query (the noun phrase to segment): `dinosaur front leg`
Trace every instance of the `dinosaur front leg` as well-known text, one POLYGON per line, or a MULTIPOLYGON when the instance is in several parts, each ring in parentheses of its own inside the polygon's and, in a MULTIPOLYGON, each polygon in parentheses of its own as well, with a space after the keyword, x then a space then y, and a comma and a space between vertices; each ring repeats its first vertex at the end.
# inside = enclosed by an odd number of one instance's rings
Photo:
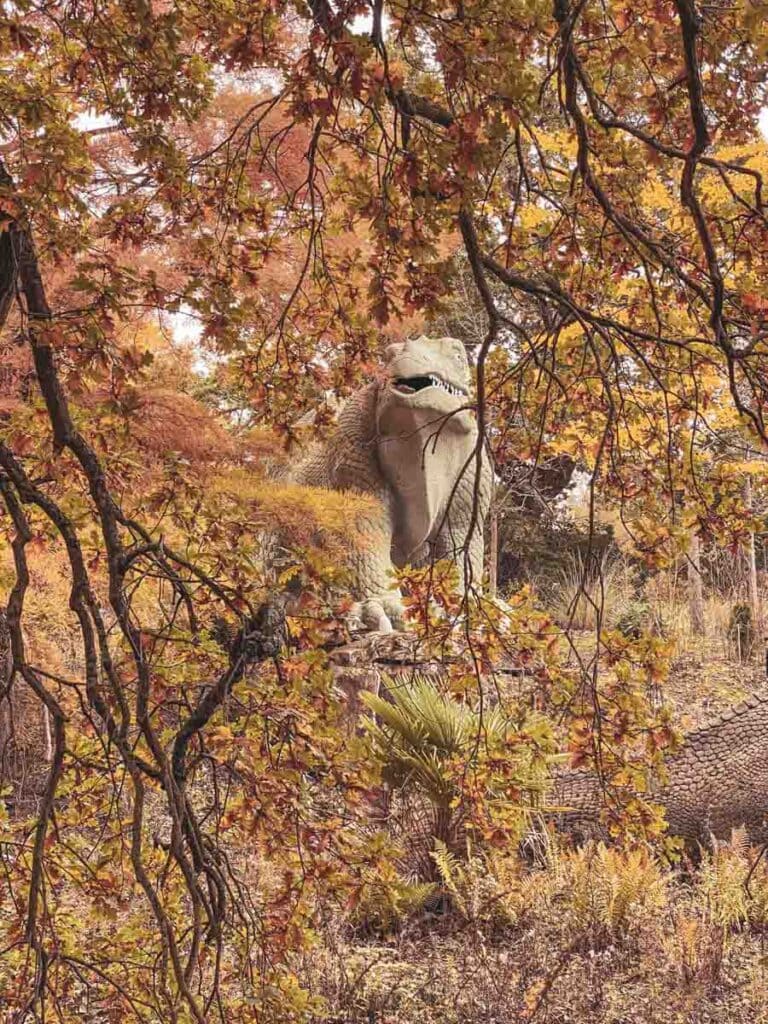
POLYGON ((359 619, 367 630, 375 632, 389 633, 404 629, 403 607, 399 599, 393 602, 388 598, 372 598, 361 602, 357 602, 352 606, 351 613, 352 617, 359 619))
POLYGON ((399 589, 393 586, 393 566, 391 558, 392 532, 391 520, 388 512, 382 509, 382 514, 368 524, 361 543, 352 560, 353 590, 358 599, 353 608, 353 614, 360 618, 367 629, 386 632, 404 628, 404 607, 399 589))

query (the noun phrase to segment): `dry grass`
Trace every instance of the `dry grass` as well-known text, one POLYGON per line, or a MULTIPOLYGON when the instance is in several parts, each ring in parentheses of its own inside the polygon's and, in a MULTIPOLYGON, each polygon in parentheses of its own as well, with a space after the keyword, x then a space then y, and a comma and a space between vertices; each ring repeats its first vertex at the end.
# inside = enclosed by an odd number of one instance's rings
POLYGON ((565 629, 578 631, 589 630, 594 631, 599 625, 605 629, 613 628, 632 607, 637 598, 633 569, 622 558, 603 555, 599 558, 588 561, 579 555, 570 555, 554 581, 542 586, 544 600, 558 625, 565 629))
POLYGON ((470 859, 453 881, 452 909, 444 916, 427 916, 423 911, 400 923, 400 930, 364 943, 338 928, 296 967, 298 979, 324 1005, 322 1020, 350 1024, 413 1024, 472 1024, 534 1020, 556 1024, 697 1024, 737 1024, 768 1019, 768 997, 762 939, 768 905, 768 868, 759 864, 746 891, 744 882, 755 854, 738 835, 732 843, 707 856, 698 870, 673 871, 645 849, 623 851, 593 845, 576 852, 548 851, 545 865, 531 871, 503 856, 470 859))
MULTIPOLYGON (((594 634, 598 626, 604 630, 637 626, 645 632, 662 636, 671 643, 676 664, 685 673, 687 663, 697 665, 697 671, 706 673, 709 666, 735 681, 744 680, 749 688, 762 680, 765 652, 760 624, 754 629, 755 645, 749 657, 742 659, 732 627, 733 609, 745 600, 738 589, 705 594, 703 632, 697 634, 693 628, 685 578, 670 571, 650 578, 640 585, 633 565, 619 556, 604 556, 599 560, 586 565, 580 557, 572 556, 565 564, 554 582, 542 582, 540 588, 541 600, 558 624, 578 641, 578 634, 594 634)), ((725 685, 722 694, 728 699, 739 699, 743 686, 725 685)), ((705 680, 701 696, 708 697, 705 680)))

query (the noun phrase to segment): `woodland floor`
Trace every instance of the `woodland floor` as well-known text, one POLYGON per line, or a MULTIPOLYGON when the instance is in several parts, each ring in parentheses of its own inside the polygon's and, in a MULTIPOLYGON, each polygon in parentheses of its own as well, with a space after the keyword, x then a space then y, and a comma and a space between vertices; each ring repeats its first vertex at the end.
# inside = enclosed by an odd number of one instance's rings
POLYGON ((531 1020, 547 1024, 760 1024, 768 1020, 768 975, 765 937, 748 934, 732 935, 722 948, 717 941, 700 950, 700 962, 679 962, 665 945, 629 948, 627 941, 601 948, 579 948, 561 941, 557 933, 536 926, 492 943, 478 940, 469 928, 442 935, 436 931, 380 944, 349 946, 344 949, 344 963, 322 960, 300 976, 302 982, 327 999, 330 1010, 326 1024, 502 1024, 531 1020))
POLYGON ((763 648, 758 649, 752 661, 742 665, 731 659, 725 643, 720 639, 705 638, 678 654, 673 661, 669 679, 665 687, 665 696, 674 711, 676 721, 685 732, 704 726, 730 706, 737 703, 753 692, 767 686, 763 648))

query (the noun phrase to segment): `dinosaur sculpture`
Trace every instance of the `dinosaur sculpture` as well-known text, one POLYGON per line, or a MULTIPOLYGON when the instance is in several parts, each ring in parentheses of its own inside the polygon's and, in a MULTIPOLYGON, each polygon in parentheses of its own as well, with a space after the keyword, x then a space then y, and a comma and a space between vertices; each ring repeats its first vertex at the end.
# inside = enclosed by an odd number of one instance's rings
POLYGON ((484 446, 478 451, 478 428, 469 402, 470 370, 464 345, 456 339, 421 337, 389 347, 382 377, 362 389, 342 407, 335 430, 324 442, 315 444, 288 477, 292 482, 344 491, 356 491, 379 498, 382 513, 370 529, 371 543, 354 557, 352 595, 358 603, 356 611, 366 627, 387 632, 402 625, 403 609, 400 594, 392 588, 391 569, 409 564, 419 566, 441 558, 455 559, 463 586, 482 584, 483 528, 491 499, 492 471, 484 446))
MULTIPOLYGON (((666 762, 670 781, 651 797, 665 809, 669 834, 683 838, 687 846, 708 845, 711 837, 728 838, 732 829, 744 826, 754 843, 768 842, 768 758, 765 751, 768 734, 768 692, 751 695, 747 700, 722 714, 713 724, 688 735, 681 749, 666 762)), ((560 827, 580 837, 600 836, 600 812, 604 799, 598 778, 585 772, 565 772, 556 778, 551 802, 564 809, 556 816, 560 827)))

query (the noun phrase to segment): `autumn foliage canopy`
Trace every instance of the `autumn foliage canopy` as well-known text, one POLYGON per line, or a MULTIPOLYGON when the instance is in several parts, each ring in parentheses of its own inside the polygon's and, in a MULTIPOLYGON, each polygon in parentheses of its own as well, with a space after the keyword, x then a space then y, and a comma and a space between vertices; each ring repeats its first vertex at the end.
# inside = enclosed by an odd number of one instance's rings
MULTIPOLYGON (((768 9, 758 0, 711 6, 688 0, 458 0, 454 3, 188 0, 21 0, 0 6, 0 495, 0 596, 6 605, 13 670, 3 684, 43 740, 37 785, 0 803, 0 1003, 19 1019, 179 1021, 323 1020, 322 1006, 297 980, 293 966, 333 910, 354 915, 391 868, 395 840, 376 828, 372 809, 383 781, 371 739, 351 727, 334 692, 326 656, 344 610, 343 555, 365 506, 275 486, 269 477, 307 438, 328 428, 339 400, 373 377, 384 345, 416 330, 458 334, 474 353, 476 414, 500 475, 567 455, 599 500, 618 513, 638 559, 653 572, 687 549, 691 533, 737 547, 756 524, 742 481, 764 489, 768 398, 768 149, 758 127, 768 77, 768 9), (289 653, 257 664, 220 637, 222 620, 236 637, 267 595, 264 541, 277 522, 295 549, 305 587, 289 653)), ((573 759, 635 784, 673 738, 667 721, 648 706, 644 685, 663 670, 663 642, 601 637, 599 657, 618 667, 604 691, 593 674, 562 669, 554 626, 523 592, 503 612, 477 601, 457 620, 457 596, 416 571, 405 574, 414 626, 451 651, 448 690, 469 703, 502 654, 531 669, 544 707, 569 708, 565 739, 573 759)), ((525 781, 557 747, 549 721, 521 705, 511 710, 515 737, 473 754, 473 772, 446 769, 478 843, 515 845, 525 781)), ((660 828, 651 806, 624 808, 630 834, 660 828)))

